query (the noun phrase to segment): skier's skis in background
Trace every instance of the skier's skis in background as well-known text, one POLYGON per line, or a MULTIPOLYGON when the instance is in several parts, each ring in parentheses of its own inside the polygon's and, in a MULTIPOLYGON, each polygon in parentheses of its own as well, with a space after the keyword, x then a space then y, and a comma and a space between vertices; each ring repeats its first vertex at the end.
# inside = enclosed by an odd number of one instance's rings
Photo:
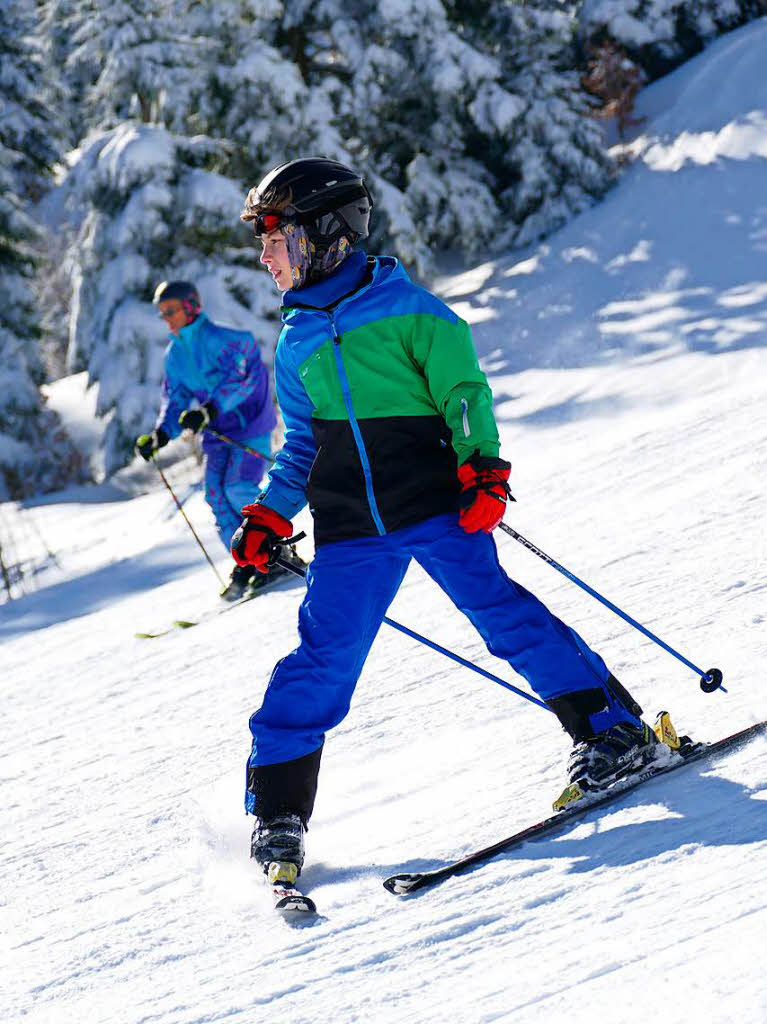
POLYGON ((188 629, 215 618, 219 615, 238 607, 293 581, 292 577, 285 573, 249 592, 237 600, 224 603, 223 601, 216 607, 211 609, 194 619, 176 619, 170 625, 154 631, 133 633, 136 638, 145 639, 152 639, 162 637, 177 631, 188 629))

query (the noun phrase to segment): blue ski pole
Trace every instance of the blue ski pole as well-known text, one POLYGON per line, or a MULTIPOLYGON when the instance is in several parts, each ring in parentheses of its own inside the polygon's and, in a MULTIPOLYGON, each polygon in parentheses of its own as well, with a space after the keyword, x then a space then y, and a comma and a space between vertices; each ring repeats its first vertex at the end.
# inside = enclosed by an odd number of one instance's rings
POLYGON ((505 523, 500 522, 500 529, 519 542, 530 551, 561 573, 574 583, 673 656, 700 676, 700 687, 706 694, 720 688, 725 694, 727 690, 723 686, 723 674, 719 668, 711 668, 706 673, 655 635, 552 558, 531 542, 505 523))
MULTIPOLYGON (((384 616, 383 622, 393 628, 414 639, 459 664, 495 682, 506 689, 535 704, 553 713, 546 703, 518 688, 501 678, 489 672, 470 661, 432 641, 391 618, 384 616)), ((294 565, 278 556, 275 560, 275 564, 301 578, 305 579, 306 571, 294 565)), ((293 543, 305 535, 299 534, 286 540, 285 543, 293 543)))

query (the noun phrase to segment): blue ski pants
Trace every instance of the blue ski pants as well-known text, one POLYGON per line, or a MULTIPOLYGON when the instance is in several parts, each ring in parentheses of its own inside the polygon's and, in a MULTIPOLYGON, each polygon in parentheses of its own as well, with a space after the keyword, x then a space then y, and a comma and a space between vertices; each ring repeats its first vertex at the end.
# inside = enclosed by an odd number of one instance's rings
MULTIPOLYGON (((266 466, 265 461, 229 443, 206 437, 203 446, 205 461, 205 498, 213 512, 218 533, 228 553, 231 537, 241 524, 243 518, 240 511, 243 505, 252 503, 258 494, 266 466)), ((248 446, 268 454, 272 451, 270 434, 247 440, 248 446)))
MULTIPOLYGON (((287 762, 320 749, 327 731, 342 721, 348 712, 355 686, 381 622, 403 579, 411 559, 416 560, 475 626, 492 654, 508 662, 543 700, 600 686, 610 674, 601 657, 533 595, 509 578, 500 565, 494 541, 487 533, 468 534, 459 527, 456 514, 438 516, 384 535, 321 545, 307 573, 308 590, 299 611, 299 646, 275 666, 261 706, 249 719, 253 742, 248 766, 257 767, 287 762)), ((245 806, 253 813, 254 798, 248 793, 245 806)))

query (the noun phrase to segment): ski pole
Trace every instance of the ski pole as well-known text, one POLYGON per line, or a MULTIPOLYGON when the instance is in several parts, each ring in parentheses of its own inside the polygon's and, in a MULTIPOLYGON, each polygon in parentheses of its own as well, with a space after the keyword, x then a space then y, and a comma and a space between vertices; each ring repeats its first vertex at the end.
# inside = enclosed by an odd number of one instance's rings
POLYGON ((152 455, 153 461, 164 484, 170 493, 177 507, 181 514, 208 562, 213 570, 223 589, 225 584, 203 544, 186 514, 174 491, 162 470, 157 459, 157 453, 153 451, 152 455))
POLYGON ((11 591, 11 583, 7 568, 2 553, 2 546, 0 543, 0 570, 9 601, 13 599, 11 591))
MULTIPOLYGON (((552 709, 544 702, 509 683, 503 679, 489 672, 470 661, 441 646, 389 617, 383 616, 383 622, 399 631, 461 665, 474 671, 484 677, 493 681, 523 698, 553 713, 552 709)), ((301 578, 305 579, 306 571, 292 564, 278 556, 275 560, 275 564, 301 578)), ((294 538, 288 538, 286 543, 292 543, 294 538)))
POLYGON ((728 692, 723 685, 723 674, 719 668, 713 668, 705 672, 667 644, 646 628, 560 564, 504 522, 500 522, 500 529, 519 542, 530 551, 547 563, 635 628, 700 676, 700 687, 706 694, 720 688, 724 693, 728 692))
POLYGON ((276 462, 273 457, 255 449, 239 441, 219 432, 210 426, 206 426, 205 431, 211 434, 229 444, 237 447, 254 456, 262 459, 271 463, 276 462))
POLYGON ((60 568, 60 564, 57 559, 55 554, 50 548, 44 535, 32 515, 31 509, 20 502, 18 506, 19 513, 27 512, 27 515, 23 517, 25 524, 31 526, 32 531, 39 540, 45 550, 47 558, 55 565, 60 568))

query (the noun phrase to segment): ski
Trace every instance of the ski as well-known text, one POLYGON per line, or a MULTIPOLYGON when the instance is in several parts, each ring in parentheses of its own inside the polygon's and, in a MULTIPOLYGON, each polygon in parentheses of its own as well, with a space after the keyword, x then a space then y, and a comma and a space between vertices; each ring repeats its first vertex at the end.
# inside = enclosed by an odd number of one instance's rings
POLYGON ((291 862, 277 862, 270 863, 267 870, 267 879, 272 888, 272 893, 274 909, 286 917, 296 914, 303 915, 316 915, 316 907, 312 899, 300 891, 295 885, 299 872, 297 866, 291 862))
POLYGON ((293 886, 276 884, 272 888, 272 893, 274 904, 274 909, 285 916, 291 915, 295 913, 313 915, 317 914, 316 905, 312 899, 293 886))
POLYGON ((216 608, 211 609, 195 619, 177 619, 164 628, 148 632, 134 632, 134 637, 141 639, 153 639, 165 636, 178 630, 190 629, 217 616, 247 603, 259 595, 263 591, 258 591, 216 608))
POLYGON ((168 635, 177 631, 190 629, 251 601, 266 593, 272 592, 282 585, 293 582, 292 577, 284 573, 271 582, 267 583, 255 590, 234 601, 223 603, 218 607, 214 608, 194 619, 176 619, 168 626, 154 631, 134 633, 134 637, 140 639, 154 639, 168 635))
POLYGON ((763 721, 712 743, 703 743, 691 746, 688 753, 680 752, 672 762, 651 763, 632 776, 619 780, 604 791, 588 793, 574 804, 492 845, 436 869, 419 873, 403 873, 390 876, 383 883, 385 889, 395 895, 405 895, 435 885, 493 857, 520 845, 529 840, 550 836, 566 829, 575 821, 593 810, 614 802, 648 781, 698 761, 711 759, 727 751, 740 746, 767 730, 767 721, 763 721))

